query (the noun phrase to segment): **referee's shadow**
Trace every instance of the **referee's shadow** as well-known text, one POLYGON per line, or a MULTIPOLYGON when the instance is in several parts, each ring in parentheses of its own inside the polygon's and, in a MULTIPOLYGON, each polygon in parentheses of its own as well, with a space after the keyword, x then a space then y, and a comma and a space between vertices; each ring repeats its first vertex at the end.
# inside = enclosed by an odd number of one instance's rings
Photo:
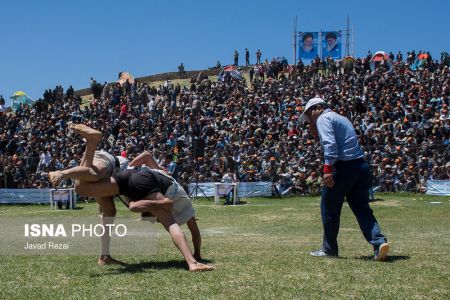
MULTIPOLYGON (((113 269, 110 269, 109 272, 111 274, 138 273, 149 272, 147 271, 155 270, 170 269, 189 270, 187 264, 184 260, 169 260, 167 261, 155 261, 143 262, 128 264, 123 265, 113 269)), ((199 262, 207 264, 212 262, 211 260, 204 259, 199 262)))
MULTIPOLYGON (((388 255, 386 260, 385 263, 392 263, 398 261, 409 260, 411 257, 407 255, 388 255)), ((372 255, 370 256, 360 256, 354 257, 352 258, 369 261, 373 261, 374 260, 374 256, 372 255)))

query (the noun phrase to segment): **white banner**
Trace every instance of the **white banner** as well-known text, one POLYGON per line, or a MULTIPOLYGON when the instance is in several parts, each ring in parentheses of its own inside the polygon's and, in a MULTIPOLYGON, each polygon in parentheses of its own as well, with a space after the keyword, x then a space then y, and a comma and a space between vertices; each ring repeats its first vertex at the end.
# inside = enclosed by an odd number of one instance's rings
POLYGON ((268 197, 272 196, 272 182, 242 182, 238 184, 238 195, 241 197, 268 197))
POLYGON ((233 184, 227 183, 221 183, 217 185, 217 195, 221 196, 225 196, 229 194, 233 189, 234 188, 233 184))
MULTIPOLYGON (((270 197, 272 194, 272 182, 238 182, 237 190, 239 197, 270 197)), ((194 195, 201 197, 204 194, 209 197, 214 197, 215 193, 215 185, 214 181, 209 183, 198 183, 198 187, 196 191, 194 191, 194 195)), ((196 186, 194 182, 189 185, 189 192, 190 196, 196 186)))
POLYGON ((50 203, 50 197, 51 189, 0 189, 0 203, 5 204, 21 204, 42 203, 50 203))
POLYGON ((428 180, 427 183, 427 190, 426 194, 433 195, 439 195, 450 196, 450 180, 428 180))
POLYGON ((50 200, 50 204, 52 209, 55 207, 62 208, 64 203, 67 209, 68 208, 72 209, 76 208, 76 196, 73 188, 69 188, 71 189, 52 189, 50 195, 51 195, 50 200))

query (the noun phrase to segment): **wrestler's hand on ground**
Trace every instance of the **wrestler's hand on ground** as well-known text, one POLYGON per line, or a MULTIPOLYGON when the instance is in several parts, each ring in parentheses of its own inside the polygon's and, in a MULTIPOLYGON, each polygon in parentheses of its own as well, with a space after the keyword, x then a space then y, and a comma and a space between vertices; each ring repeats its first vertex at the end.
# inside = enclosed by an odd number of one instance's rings
POLYGON ((326 186, 330 188, 334 186, 335 182, 334 183, 333 175, 331 174, 324 174, 323 177, 323 181, 325 185, 326 186))

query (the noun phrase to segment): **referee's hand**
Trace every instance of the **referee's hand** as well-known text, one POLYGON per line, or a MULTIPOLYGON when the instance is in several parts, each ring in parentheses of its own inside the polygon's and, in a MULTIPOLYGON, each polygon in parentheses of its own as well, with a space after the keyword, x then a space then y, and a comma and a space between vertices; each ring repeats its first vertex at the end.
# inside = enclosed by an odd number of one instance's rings
POLYGON ((335 183, 333 177, 333 175, 331 174, 324 174, 323 179, 323 181, 325 185, 326 186, 330 188, 332 188, 333 187, 335 183))

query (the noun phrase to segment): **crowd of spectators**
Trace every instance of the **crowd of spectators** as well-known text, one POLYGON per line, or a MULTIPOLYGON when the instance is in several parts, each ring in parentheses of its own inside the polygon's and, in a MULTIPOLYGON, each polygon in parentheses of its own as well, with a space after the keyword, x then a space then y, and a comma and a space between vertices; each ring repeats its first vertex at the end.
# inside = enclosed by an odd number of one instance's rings
MULTIPOLYGON (((65 93, 61 86, 45 92, 44 97, 32 107, 23 106, 14 114, 0 114, 0 187, 17 188, 48 188, 47 171, 76 166, 84 151, 84 142, 68 130, 68 122, 84 123, 103 132, 104 136, 98 148, 131 159, 146 149, 184 185, 193 182, 219 182, 225 174, 231 173, 240 181, 270 181, 274 183, 274 193, 278 195, 299 194, 318 194, 320 190, 322 157, 319 144, 297 120, 305 103, 314 96, 320 96, 337 112, 349 118, 353 123, 373 172, 373 186, 375 191, 391 191, 424 192, 428 179, 450 179, 450 159, 449 68, 446 64, 430 58, 418 70, 412 71, 409 66, 414 62, 410 52, 405 59, 397 54, 391 71, 382 62, 375 71, 371 71, 369 62, 371 54, 344 64, 331 59, 321 60, 317 58, 310 64, 291 65, 275 60, 249 67, 251 82, 228 77, 224 82, 192 79, 189 85, 183 86, 169 82, 156 87, 140 82, 102 85, 92 80, 91 85, 96 99, 84 106, 71 87, 65 93), (205 140, 205 156, 196 160, 193 155, 192 141, 196 136, 205 140)), ((70 181, 63 181, 62 185, 71 185, 70 181)))

